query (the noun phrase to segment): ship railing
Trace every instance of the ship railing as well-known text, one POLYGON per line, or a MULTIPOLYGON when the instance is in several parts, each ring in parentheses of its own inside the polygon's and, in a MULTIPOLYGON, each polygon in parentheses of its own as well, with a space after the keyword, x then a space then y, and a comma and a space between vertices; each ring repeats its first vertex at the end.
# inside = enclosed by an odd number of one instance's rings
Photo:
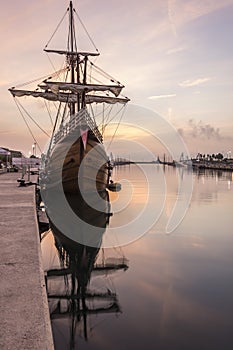
POLYGON ((92 131, 98 140, 101 142, 103 141, 103 139, 102 135, 99 130, 96 124, 87 112, 85 118, 86 121, 89 127, 92 131))
POLYGON ((99 141, 102 142, 102 136, 96 124, 91 118, 86 109, 82 109, 76 114, 65 124, 60 126, 59 130, 57 132, 54 136, 54 142, 55 144, 65 137, 77 128, 77 126, 81 126, 83 121, 84 126, 86 123, 88 126, 99 141))

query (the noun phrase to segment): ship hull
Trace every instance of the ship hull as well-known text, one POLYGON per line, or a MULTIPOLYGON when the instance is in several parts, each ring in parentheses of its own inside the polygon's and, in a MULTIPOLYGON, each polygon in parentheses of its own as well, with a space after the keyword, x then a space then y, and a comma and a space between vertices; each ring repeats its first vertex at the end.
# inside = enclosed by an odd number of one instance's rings
POLYGON ((87 142, 85 148, 81 137, 76 140, 72 145, 67 154, 64 160, 62 172, 62 181, 65 194, 75 193, 81 189, 82 191, 86 192, 101 191, 106 190, 108 183, 109 179, 108 162, 108 158, 103 145, 96 140, 92 138, 88 134, 87 142))
POLYGON ((41 178, 43 183, 43 177, 45 174, 46 180, 46 187, 50 190, 55 189, 62 184, 63 189, 65 194, 79 194, 79 192, 98 192, 106 190, 109 184, 110 172, 107 155, 103 145, 94 135, 90 129, 87 129, 86 139, 84 144, 82 137, 76 135, 80 135, 80 128, 76 128, 73 132, 69 134, 60 141, 54 145, 47 159, 41 178))
POLYGON ((96 136, 93 129, 92 129, 83 123, 77 125, 68 133, 54 144, 45 161, 45 165, 44 170, 41 174, 41 190, 42 198, 45 204, 47 215, 51 224, 56 227, 70 239, 92 246, 99 246, 103 232, 101 224, 95 223, 93 227, 91 223, 94 214, 95 221, 103 216, 106 217, 106 196, 110 175, 110 169, 106 152, 103 145, 96 136))

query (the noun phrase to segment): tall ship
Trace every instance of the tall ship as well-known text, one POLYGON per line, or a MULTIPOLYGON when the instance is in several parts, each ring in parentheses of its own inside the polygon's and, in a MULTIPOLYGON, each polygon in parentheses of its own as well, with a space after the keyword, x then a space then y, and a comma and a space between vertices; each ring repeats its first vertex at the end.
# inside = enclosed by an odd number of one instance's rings
POLYGON ((61 185, 67 198, 72 198, 78 192, 99 192, 104 191, 109 187, 111 172, 111 165, 103 143, 103 133, 106 126, 104 122, 104 108, 99 106, 108 107, 108 120, 110 120, 109 113, 113 105, 118 104, 125 106, 129 100, 126 96, 121 96, 121 92, 124 86, 119 82, 107 74, 103 70, 96 66, 95 61, 99 53, 97 49, 92 52, 81 51, 76 40, 77 36, 75 22, 76 17, 79 18, 71 0, 66 12, 69 18, 67 46, 65 50, 50 49, 47 44, 44 50, 47 54, 55 54, 64 56, 65 60, 64 67, 44 79, 33 89, 24 89, 15 87, 9 89, 14 98, 26 96, 43 99, 57 104, 55 116, 53 122, 52 134, 46 151, 42 157, 43 163, 40 173, 40 177, 43 187, 50 191, 56 192, 57 187, 61 185), (94 71, 105 78, 104 82, 94 76, 94 71), (102 122, 97 122, 97 113, 98 119, 102 122))

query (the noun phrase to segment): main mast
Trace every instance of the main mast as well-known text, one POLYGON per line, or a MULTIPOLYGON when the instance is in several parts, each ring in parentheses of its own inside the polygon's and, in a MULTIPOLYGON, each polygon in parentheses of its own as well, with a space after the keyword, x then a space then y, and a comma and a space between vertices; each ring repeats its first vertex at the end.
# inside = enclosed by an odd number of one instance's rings
MULTIPOLYGON (((70 58, 71 72, 71 83, 75 83, 75 67, 77 71, 77 83, 79 83, 79 77, 78 58, 79 60, 78 53, 76 57, 73 55, 74 51, 74 44, 76 47, 75 36, 74 21, 73 14, 74 8, 73 10, 73 5, 72 1, 70 1, 69 8, 69 13, 70 11, 69 18, 69 32, 70 42, 69 42, 71 54, 70 58)), ((71 102, 73 103, 70 103, 70 115, 74 115, 76 111, 75 110, 75 102, 71 102)), ((78 109, 79 111, 79 94, 77 94, 78 109)))
POLYGON ((78 51, 76 40, 74 17, 75 10, 72 1, 70 1, 67 11, 69 14, 69 21, 68 36, 67 49, 65 50, 48 49, 46 44, 44 51, 48 53, 53 53, 66 56, 67 63, 69 74, 68 80, 62 82, 58 81, 51 81, 51 76, 38 85, 36 89, 30 90, 19 89, 14 87, 10 88, 9 90, 14 97, 31 96, 37 98, 39 97, 51 101, 68 104, 71 116, 75 114, 87 105, 94 103, 104 103, 113 104, 118 103, 125 104, 130 100, 126 97, 118 97, 124 87, 123 85, 110 76, 109 76, 91 62, 92 68, 94 67, 97 72, 110 79, 110 85, 108 81, 106 84, 100 83, 95 84, 91 83, 87 83, 89 56, 99 56, 99 52, 94 52, 78 51))

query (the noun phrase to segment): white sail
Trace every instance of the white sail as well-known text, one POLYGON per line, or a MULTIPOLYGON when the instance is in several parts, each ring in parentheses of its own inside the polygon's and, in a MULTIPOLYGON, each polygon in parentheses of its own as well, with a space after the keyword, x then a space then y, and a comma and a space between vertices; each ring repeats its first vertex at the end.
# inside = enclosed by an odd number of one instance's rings
POLYGON ((58 93, 60 89, 61 90, 67 91, 68 90, 77 93, 84 91, 86 92, 101 91, 109 91, 115 95, 117 98, 121 92, 124 87, 123 85, 109 85, 89 84, 81 84, 75 83, 61 82, 57 82, 45 81, 44 84, 40 84, 39 87, 44 90, 48 90, 49 89, 53 92, 58 93))
MULTIPOLYGON (((67 103, 76 103, 77 101, 77 94, 71 93, 63 93, 46 92, 35 91, 25 90, 9 89, 9 90, 14 97, 31 96, 35 97, 35 98, 39 97, 52 101, 57 101, 67 103)), ((86 103, 89 104, 94 102, 97 103, 103 103, 103 102, 111 104, 120 103, 125 104, 130 100, 127 98, 121 98, 105 96, 95 95, 86 95, 85 100, 86 103)))

